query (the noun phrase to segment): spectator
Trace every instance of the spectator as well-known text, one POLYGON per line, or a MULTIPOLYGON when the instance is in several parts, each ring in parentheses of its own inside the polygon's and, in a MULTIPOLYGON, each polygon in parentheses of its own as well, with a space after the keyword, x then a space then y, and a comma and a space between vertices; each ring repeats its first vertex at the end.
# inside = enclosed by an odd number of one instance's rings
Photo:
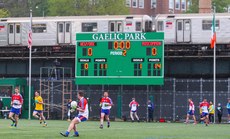
POLYGON ((220 102, 219 104, 218 102, 217 110, 216 108, 218 119, 218 123, 221 123, 222 119, 223 109, 220 102))
POLYGON ((228 123, 230 123, 230 98, 228 98, 228 102, 226 108, 227 106, 228 116, 228 123))
MULTIPOLYGON (((1 97, 0 99, 0 110, 3 110, 4 105, 1 97)), ((1 111, 0 115, 1 113, 1 117, 3 117, 3 112, 1 111)))
POLYGON ((214 123, 214 119, 215 109, 213 104, 211 100, 210 103, 210 105, 208 109, 209 111, 209 119, 210 123, 214 123))
POLYGON ((148 100, 147 107, 148 105, 148 122, 154 121, 153 120, 153 116, 154 108, 154 104, 150 101, 152 100, 148 100))

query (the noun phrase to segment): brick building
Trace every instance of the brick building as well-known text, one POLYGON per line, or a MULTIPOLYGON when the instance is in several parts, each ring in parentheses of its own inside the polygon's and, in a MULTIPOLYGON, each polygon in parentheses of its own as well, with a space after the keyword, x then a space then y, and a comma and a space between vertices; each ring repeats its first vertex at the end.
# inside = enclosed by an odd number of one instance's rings
POLYGON ((186 11, 191 3, 192 0, 126 0, 126 6, 129 7, 130 7, 130 13, 133 14, 146 14, 152 16, 154 16, 158 14, 180 13, 182 13, 186 11))
POLYGON ((199 13, 211 13, 212 11, 211 7, 212 3, 212 0, 199 0, 199 13))

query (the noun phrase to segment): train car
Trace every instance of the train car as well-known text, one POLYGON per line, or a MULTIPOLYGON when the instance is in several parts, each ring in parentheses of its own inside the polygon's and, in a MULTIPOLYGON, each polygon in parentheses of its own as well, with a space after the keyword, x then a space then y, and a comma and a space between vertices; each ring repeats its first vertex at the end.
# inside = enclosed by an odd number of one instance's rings
MULTIPOLYGON (((212 22, 213 16, 210 12, 210 14, 169 14, 170 15, 164 14, 156 16, 155 21, 154 19, 155 26, 155 30, 158 32, 164 32, 165 34, 165 44, 168 45, 187 46, 185 45, 191 46, 191 45, 195 46, 197 45, 202 46, 206 46, 210 45, 211 36, 212 30, 212 22)), ((217 41, 217 45, 226 45, 230 44, 230 36, 229 38, 230 30, 230 14, 228 13, 223 13, 219 14, 220 13, 216 14, 216 23, 217 41)))
MULTIPOLYGON (((74 46, 76 42, 75 41, 76 33, 83 32, 87 33, 94 32, 102 32, 100 33, 107 32, 144 32, 152 30, 152 18, 146 15, 130 15, 126 16, 125 15, 121 16, 82 16, 60 17, 34 17, 32 20, 32 28, 33 36, 32 35, 33 42, 33 46, 63 46, 67 45, 74 46)), ((0 19, 0 47, 4 47, 27 46, 28 34, 30 22, 30 17, 24 18, 4 18, 0 19)))

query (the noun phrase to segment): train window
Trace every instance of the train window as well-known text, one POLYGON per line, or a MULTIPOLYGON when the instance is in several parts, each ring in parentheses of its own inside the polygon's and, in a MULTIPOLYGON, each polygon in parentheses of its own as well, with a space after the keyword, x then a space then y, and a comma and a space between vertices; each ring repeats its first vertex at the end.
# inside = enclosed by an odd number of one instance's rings
POLYGON ((14 33, 14 26, 12 25, 10 25, 10 28, 9 33, 14 33))
POLYGON ((115 24, 116 23, 112 22, 110 24, 110 31, 113 32, 115 31, 115 24))
MULTIPOLYGON (((202 29, 205 30, 211 30, 212 28, 212 20, 203 20, 202 23, 202 29)), ((218 31, 219 27, 219 20, 216 20, 216 28, 218 31)))
POLYGON ((18 25, 20 24, 16 25, 16 33, 20 33, 20 25, 18 25))
POLYGON ((190 31, 190 21, 185 21, 185 29, 186 31, 190 31))
POLYGON ((164 31, 164 22, 162 21, 158 21, 157 24, 157 30, 160 31, 164 31))
POLYGON ((70 24, 68 23, 66 23, 66 32, 70 32, 70 24))
POLYGON ((59 25, 59 32, 62 33, 63 33, 63 24, 61 22, 59 25))
POLYGON ((152 28, 152 22, 150 21, 146 21, 145 24, 145 32, 151 32, 152 28))
POLYGON ((97 32, 97 23, 82 23, 82 32, 97 32))
POLYGON ((141 31, 141 22, 136 22, 136 31, 141 31))
POLYGON ((122 24, 123 23, 119 22, 117 24, 117 30, 118 32, 122 32, 122 24))
POLYGON ((178 22, 177 26, 177 30, 180 31, 182 30, 182 22, 178 22))
POLYGON ((47 29, 46 24, 33 24, 32 27, 32 32, 35 33, 46 33, 47 31, 47 29))

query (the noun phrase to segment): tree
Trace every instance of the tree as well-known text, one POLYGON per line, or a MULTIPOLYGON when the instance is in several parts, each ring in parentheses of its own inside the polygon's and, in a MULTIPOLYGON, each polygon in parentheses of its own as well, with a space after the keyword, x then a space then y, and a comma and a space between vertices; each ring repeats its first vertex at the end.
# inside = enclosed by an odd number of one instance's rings
POLYGON ((1 10, 0 8, 0 18, 5 18, 9 16, 9 14, 8 10, 2 8, 1 10))
POLYGON ((127 14, 129 13, 129 9, 125 6, 125 0, 65 0, 67 1, 61 0, 48 0, 48 15, 53 16, 64 16, 83 15, 116 15, 127 14))
POLYGON ((49 0, 47 1, 48 7, 48 15, 51 16, 63 16, 74 15, 75 13, 75 8, 76 10, 75 4, 76 6, 75 1, 76 0, 49 0))
POLYGON ((212 0, 212 5, 215 5, 216 7, 216 12, 219 13, 227 12, 227 10, 230 5, 230 0, 212 0))
POLYGON ((29 15, 30 8, 32 8, 33 12, 33 16, 42 16, 42 10, 46 10, 47 9, 46 6, 46 1, 48 0, 2 0, 2 2, 4 6, 5 9, 9 12, 11 17, 28 17, 29 15))
POLYGON ((190 0, 191 3, 189 4, 191 4, 188 10, 187 9, 187 13, 198 13, 199 11, 199 0, 190 0))
POLYGON ((91 13, 94 15, 120 15, 129 14, 129 7, 128 9, 125 5, 125 0, 100 0, 98 4, 96 5, 95 6, 95 14, 91 13))

